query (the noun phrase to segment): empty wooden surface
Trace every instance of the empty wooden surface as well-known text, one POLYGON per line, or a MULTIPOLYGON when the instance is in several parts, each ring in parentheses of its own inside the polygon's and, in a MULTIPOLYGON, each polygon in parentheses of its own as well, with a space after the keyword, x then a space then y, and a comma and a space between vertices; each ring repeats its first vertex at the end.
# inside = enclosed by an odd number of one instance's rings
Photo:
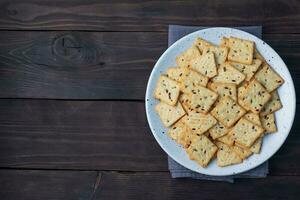
MULTIPOLYGON (((287 0, 223 1, 219 0, 205 1, 156 1, 128 0, 124 1, 40 0, 0 0, 0 178, 0 197, 5 200, 26 199, 76 199, 81 200, 114 199, 297 199, 300 195, 300 124, 295 123, 285 144, 269 161, 269 176, 264 179, 238 179, 234 184, 190 179, 172 179, 169 174, 166 155, 152 136, 145 117, 144 98, 147 80, 156 61, 167 47, 168 24, 213 26, 263 25, 263 39, 277 51, 286 63, 293 77, 296 89, 300 88, 300 2, 296 0, 287 0)), ((297 108, 295 122, 299 117, 297 108)))

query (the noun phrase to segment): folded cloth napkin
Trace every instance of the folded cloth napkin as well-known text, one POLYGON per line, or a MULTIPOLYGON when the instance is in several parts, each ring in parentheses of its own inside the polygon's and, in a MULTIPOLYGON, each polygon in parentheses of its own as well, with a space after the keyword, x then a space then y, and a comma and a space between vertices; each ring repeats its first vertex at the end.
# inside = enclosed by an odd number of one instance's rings
MULTIPOLYGON (((204 180, 223 181, 229 182, 233 183, 235 178, 263 178, 267 176, 268 172, 268 161, 255 168, 246 172, 237 175, 225 176, 210 176, 191 171, 191 170, 187 169, 176 162, 172 158, 168 157, 168 165, 172 178, 191 178, 204 180)), ((203 29, 208 28, 208 27, 185 26, 173 25, 169 25, 168 46, 170 46, 179 39, 184 36, 192 32, 203 29)), ((234 27, 236 28, 250 33, 260 38, 261 38, 262 34, 262 26, 250 26, 248 27, 234 27)))

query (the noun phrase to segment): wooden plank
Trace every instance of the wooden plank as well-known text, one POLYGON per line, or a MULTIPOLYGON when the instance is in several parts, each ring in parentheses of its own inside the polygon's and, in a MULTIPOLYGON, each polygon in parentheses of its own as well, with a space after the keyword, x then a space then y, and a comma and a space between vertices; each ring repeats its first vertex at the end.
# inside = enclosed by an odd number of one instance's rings
POLYGON ((67 99, 143 99, 148 78, 154 63, 161 53, 166 45, 166 38, 160 33, 100 33, 78 32, 0 32, 0 86, 2 84, 0 97, 23 98, 44 98, 67 99))
POLYGON ((244 200, 260 199, 264 200, 269 199, 275 200, 288 199, 298 199, 300 193, 299 189, 300 183, 300 176, 269 176, 268 178, 258 179, 239 179, 235 181, 235 184, 212 181, 206 181, 191 179, 171 179, 169 173, 159 172, 155 173, 151 172, 141 173, 117 173, 103 172, 99 188, 95 195, 95 199, 178 199, 224 199, 233 200, 246 199, 244 200))
POLYGON ((0 4, 1 8, 6 12, 0 12, 0 29, 7 30, 75 30, 104 31, 167 31, 167 24, 199 25, 206 26, 259 25, 263 25, 266 33, 300 33, 300 5, 299 1, 293 0, 277 0, 276 2, 267 0, 255 1, 237 1, 233 0, 225 1, 216 0, 208 1, 204 0, 180 1, 141 1, 137 0, 115 1, 69 1, 59 1, 61 0, 47 1, 32 0, 20 1, 2 0, 0 4))
POLYGON ((5 170, 1 169, 0 172, 0 182, 1 186, 0 195, 2 200, 10 200, 14 199, 27 200, 39 200, 43 199, 54 200, 62 199, 66 200, 83 199, 91 199, 93 195, 98 173, 94 171, 54 171, 46 170, 48 171, 36 170, 5 170))
MULTIPOLYGON (((151 71, 156 61, 167 47, 167 33, 157 33, 141 32, 137 33, 121 32, 106 33, 74 32, 35 32, 1 31, 0 36, 0 98, 40 98, 63 99, 118 99, 143 100, 145 95, 146 85, 151 71)), ((265 34, 264 39, 281 55, 288 66, 294 78, 296 89, 298 89, 300 82, 300 68, 299 64, 300 54, 300 35, 296 34, 273 34, 271 35, 265 34)))
MULTIPOLYGON (((167 164, 167 156, 155 141, 148 127, 145 115, 144 102, 108 101, 66 101, 44 100, 7 100, 2 99, 0 102, 0 126, 0 168, 72 169, 95 170, 149 171, 168 171, 167 164)), ((287 140, 279 151, 270 161, 270 173, 274 175, 300 175, 300 152, 299 148, 300 142, 300 124, 296 122, 287 140)), ((298 108, 296 118, 297 119, 300 110, 298 108)))

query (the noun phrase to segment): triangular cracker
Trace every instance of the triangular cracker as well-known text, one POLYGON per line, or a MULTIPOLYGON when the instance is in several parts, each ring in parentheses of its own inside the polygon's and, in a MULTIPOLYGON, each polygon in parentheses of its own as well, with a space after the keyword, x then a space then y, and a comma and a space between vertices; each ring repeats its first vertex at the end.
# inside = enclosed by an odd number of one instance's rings
POLYGON ((213 82, 230 83, 237 84, 237 85, 241 83, 245 78, 245 75, 238 70, 236 69, 228 63, 224 63, 220 65, 218 69, 218 75, 213 78, 212 79, 213 82))
POLYGON ((169 127, 170 126, 180 119, 181 117, 185 115, 185 112, 179 101, 176 105, 177 106, 171 106, 162 102, 159 102, 155 107, 155 109, 159 116, 165 127, 169 127))
POLYGON ((194 45, 197 46, 201 53, 203 53, 204 48, 208 46, 209 46, 213 45, 209 42, 199 37, 195 39, 197 40, 194 41, 194 45))
POLYGON ((229 134, 227 134, 221 137, 217 138, 218 141, 223 143, 229 146, 233 146, 234 142, 234 141, 231 135, 229 134))
POLYGON ((217 65, 219 65, 225 62, 227 58, 228 51, 227 47, 220 47, 211 45, 209 46, 205 46, 205 48, 203 50, 202 55, 206 54, 207 53, 211 52, 213 53, 215 57, 215 61, 217 65))
POLYGON ((252 150, 251 152, 248 148, 244 148, 237 146, 233 146, 233 149, 236 154, 242 159, 244 160, 245 159, 251 155, 252 155, 252 150))
POLYGON ((250 149, 253 153, 258 154, 260 151, 262 144, 263 138, 261 137, 259 138, 258 138, 250 148, 250 149))
POLYGON ((246 113, 243 117, 253 123, 259 126, 262 126, 261 123, 259 114, 251 113, 253 112, 250 112, 246 113))

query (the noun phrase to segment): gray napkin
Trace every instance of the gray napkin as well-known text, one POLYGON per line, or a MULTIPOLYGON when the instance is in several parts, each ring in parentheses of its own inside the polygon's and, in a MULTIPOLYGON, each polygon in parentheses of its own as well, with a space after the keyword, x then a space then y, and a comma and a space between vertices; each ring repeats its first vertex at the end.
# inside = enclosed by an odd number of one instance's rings
MULTIPOLYGON (((229 182, 233 183, 235 178, 265 178, 268 173, 268 161, 255 168, 246 172, 237 175, 227 176, 210 176, 194 172, 182 166, 172 159, 173 158, 168 157, 168 164, 169 168, 172 178, 191 178, 204 180, 223 181, 229 182)), ((169 25, 168 46, 172 45, 175 42, 182 37, 192 32, 203 29, 207 28, 209 27, 205 27, 199 26, 201 27, 189 26, 169 25)), ((260 38, 261 38, 262 34, 262 26, 251 26, 249 27, 234 27, 236 28, 250 33, 260 38)))

